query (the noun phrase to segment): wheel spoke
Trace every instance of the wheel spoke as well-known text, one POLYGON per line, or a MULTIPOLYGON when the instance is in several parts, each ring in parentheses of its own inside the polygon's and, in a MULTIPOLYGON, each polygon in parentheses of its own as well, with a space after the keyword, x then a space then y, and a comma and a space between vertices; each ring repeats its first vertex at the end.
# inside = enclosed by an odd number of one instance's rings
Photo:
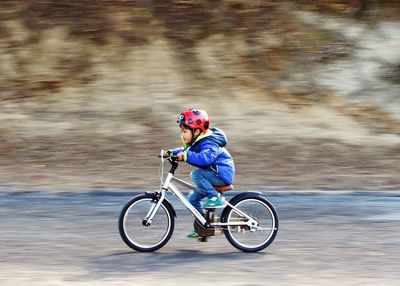
POLYGON ((121 236, 127 245, 136 250, 141 251, 153 251, 163 246, 169 239, 172 234, 174 222, 173 217, 167 207, 163 204, 161 204, 149 226, 143 225, 143 221, 151 208, 156 204, 153 198, 143 195, 129 202, 122 212, 120 218, 120 232, 121 236))

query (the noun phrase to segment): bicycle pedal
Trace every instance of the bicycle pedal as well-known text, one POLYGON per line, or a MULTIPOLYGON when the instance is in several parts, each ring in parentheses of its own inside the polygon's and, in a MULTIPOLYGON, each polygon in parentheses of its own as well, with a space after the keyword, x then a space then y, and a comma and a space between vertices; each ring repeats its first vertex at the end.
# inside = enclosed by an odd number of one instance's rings
POLYGON ((208 241, 208 237, 199 237, 196 239, 200 242, 207 242, 208 241))

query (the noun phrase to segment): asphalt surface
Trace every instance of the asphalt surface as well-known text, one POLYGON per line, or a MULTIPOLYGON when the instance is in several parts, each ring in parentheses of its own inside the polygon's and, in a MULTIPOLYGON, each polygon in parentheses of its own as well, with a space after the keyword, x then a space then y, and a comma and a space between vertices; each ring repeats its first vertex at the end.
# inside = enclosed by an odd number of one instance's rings
POLYGON ((400 285, 400 192, 352 192, 306 193, 272 192, 263 194, 274 204, 279 213, 280 227, 275 241, 263 251, 258 253, 243 253, 232 247, 222 235, 203 243, 185 237, 185 233, 192 229, 192 217, 175 199, 170 198, 177 211, 176 227, 172 238, 168 244, 155 253, 137 253, 126 246, 119 237, 117 222, 120 210, 135 193, 130 191, 62 193, 38 192, 8 192, 4 189, 0 194, 0 285, 167 285, 217 283, 223 285, 400 285))

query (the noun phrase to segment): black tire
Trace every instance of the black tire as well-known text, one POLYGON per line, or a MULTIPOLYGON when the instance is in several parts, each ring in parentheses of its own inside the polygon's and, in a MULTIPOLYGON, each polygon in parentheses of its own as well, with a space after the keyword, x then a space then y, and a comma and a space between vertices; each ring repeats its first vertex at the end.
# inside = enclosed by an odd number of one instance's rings
POLYGON ((170 204, 165 200, 160 206, 150 226, 146 226, 142 223, 151 205, 156 203, 157 201, 154 195, 146 194, 142 194, 133 198, 125 205, 120 214, 118 225, 121 238, 129 247, 137 251, 144 252, 152 252, 157 250, 164 246, 169 240, 173 234, 174 228, 175 213, 170 204), (152 242, 153 239, 151 235, 161 237, 159 238, 155 237, 155 242, 152 242), (160 232, 155 228, 161 228, 160 232), (156 231, 160 233, 156 235, 156 231))
MULTIPOLYGON (((264 249, 271 244, 277 235, 279 222, 277 212, 271 203, 260 195, 256 195, 244 195, 230 201, 231 204, 258 221, 260 227, 262 227, 266 230, 257 230, 253 232, 247 227, 243 226, 236 227, 234 226, 224 228, 224 232, 225 236, 232 246, 244 252, 256 252, 264 249), (253 243, 248 243, 242 242, 242 236, 244 240, 246 238, 255 242, 253 243)), ((235 221, 242 221, 246 219, 236 213, 236 211, 229 206, 228 206, 223 211, 221 218, 221 222, 225 223, 235 221)))

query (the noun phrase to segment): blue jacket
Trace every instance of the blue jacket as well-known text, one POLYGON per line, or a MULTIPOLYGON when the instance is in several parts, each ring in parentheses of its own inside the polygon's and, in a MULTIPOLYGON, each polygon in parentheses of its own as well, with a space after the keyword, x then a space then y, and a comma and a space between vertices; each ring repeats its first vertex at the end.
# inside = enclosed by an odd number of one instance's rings
POLYGON ((191 165, 204 169, 208 169, 216 172, 221 179, 228 185, 233 184, 235 172, 234 162, 232 157, 225 147, 227 143, 227 139, 223 131, 217 128, 209 128, 205 134, 200 134, 193 144, 171 150, 174 155, 176 155, 181 152, 184 152, 184 160, 191 165))

